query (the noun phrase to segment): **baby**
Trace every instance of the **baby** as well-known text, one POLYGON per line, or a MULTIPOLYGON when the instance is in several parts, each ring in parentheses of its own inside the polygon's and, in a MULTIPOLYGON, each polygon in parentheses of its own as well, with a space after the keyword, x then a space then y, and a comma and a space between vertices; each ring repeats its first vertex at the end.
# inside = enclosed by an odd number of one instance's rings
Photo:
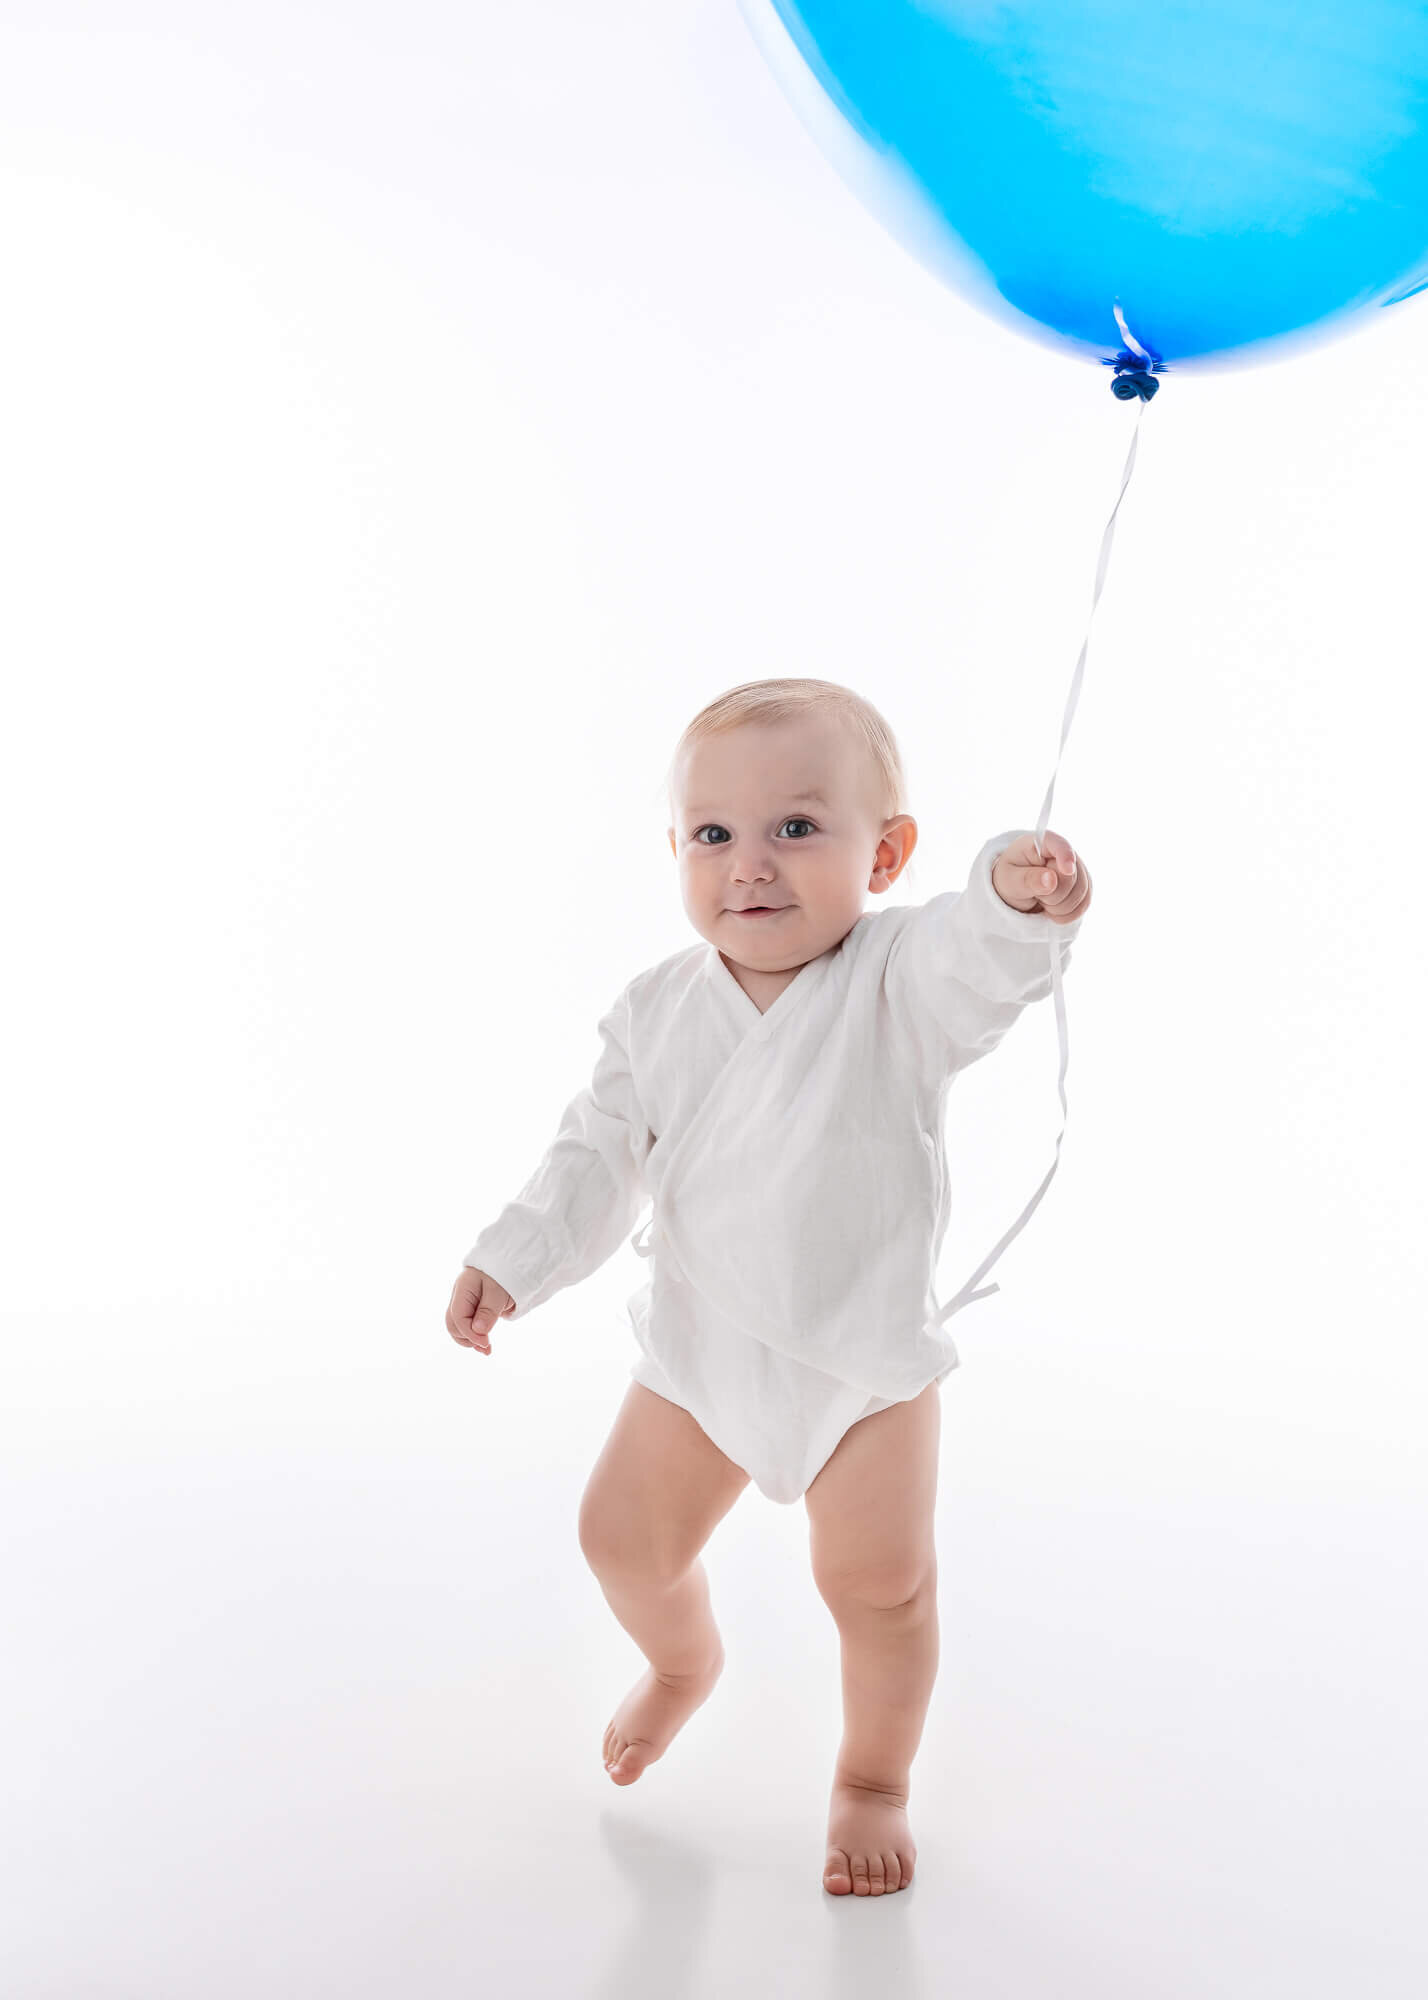
POLYGON ((604 1730, 603 1764, 616 1785, 635 1781, 710 1694, 725 1662, 700 1549, 751 1479, 770 1499, 807 1505, 813 1578, 840 1631, 844 1722, 832 1785, 822 1886, 830 1893, 877 1895, 909 1885, 917 1856, 906 1805, 939 1657, 934 1530, 942 1380, 958 1362, 931 1287, 950 1208, 942 1118, 950 1078, 996 1046, 1027 1004, 1051 991, 1048 939, 1056 938, 1063 968, 1093 886, 1084 863, 1058 834, 1004 833, 982 848, 966 886, 920 904, 863 910, 897 880, 917 843, 897 745, 880 714, 852 690, 817 679, 776 679, 738 686, 705 707, 683 732, 670 772, 671 840, 687 917, 703 941, 634 976, 600 1021, 600 1058, 531 1179, 467 1253, 445 1319, 454 1340, 488 1355, 495 1318, 520 1316, 604 1263, 650 1201, 649 1279, 627 1302, 638 1351, 626 1393, 580 1503, 579 1544, 611 1609, 649 1662, 604 1730))

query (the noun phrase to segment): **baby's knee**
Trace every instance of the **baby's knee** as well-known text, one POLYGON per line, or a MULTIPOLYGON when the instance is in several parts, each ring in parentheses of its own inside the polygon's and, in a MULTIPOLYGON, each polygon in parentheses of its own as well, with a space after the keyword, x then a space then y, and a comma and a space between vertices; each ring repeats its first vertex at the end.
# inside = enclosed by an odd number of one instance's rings
POLYGON ((936 1598, 936 1562, 933 1553, 898 1551, 853 1561, 831 1559, 814 1563, 813 1574, 817 1590, 836 1617, 843 1610, 853 1613, 863 1610, 893 1611, 900 1608, 914 1613, 936 1598))
POLYGON ((623 1508, 613 1508, 589 1492, 582 1501, 578 1521, 579 1545, 589 1567, 602 1582, 637 1584, 644 1588, 672 1586, 689 1568, 689 1559, 669 1545, 668 1538, 659 1535, 653 1522, 642 1522, 623 1508))
POLYGON ((597 1575, 615 1560, 619 1538, 618 1524, 611 1516, 611 1511, 591 1488, 587 1488, 580 1505, 577 1526, 579 1547, 588 1565, 597 1575))

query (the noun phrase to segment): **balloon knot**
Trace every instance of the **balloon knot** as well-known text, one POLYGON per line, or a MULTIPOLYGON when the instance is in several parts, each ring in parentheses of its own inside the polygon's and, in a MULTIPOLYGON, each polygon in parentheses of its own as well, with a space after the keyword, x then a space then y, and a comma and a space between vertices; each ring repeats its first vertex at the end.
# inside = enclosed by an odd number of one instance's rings
POLYGON ((1129 400, 1137 396, 1147 402, 1156 394, 1160 385, 1150 372, 1141 367, 1117 372, 1111 384, 1112 392, 1119 400, 1129 400))
POLYGON ((1111 386, 1113 394, 1122 401, 1138 397, 1147 403, 1157 392, 1160 384, 1155 378, 1164 366, 1158 359, 1151 359, 1148 364, 1145 356, 1123 349, 1110 364, 1115 372, 1111 386))

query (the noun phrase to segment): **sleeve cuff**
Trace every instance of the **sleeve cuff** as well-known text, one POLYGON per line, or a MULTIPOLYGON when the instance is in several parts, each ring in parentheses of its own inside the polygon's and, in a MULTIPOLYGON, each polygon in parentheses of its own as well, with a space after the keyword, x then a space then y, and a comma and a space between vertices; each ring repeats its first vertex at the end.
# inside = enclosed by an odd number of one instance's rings
POLYGON ((464 1267, 478 1269, 493 1278, 508 1294, 514 1302, 513 1310, 504 1316, 510 1319, 520 1317, 525 1309, 525 1303, 538 1288, 538 1275, 528 1270, 494 1233, 480 1236, 462 1260, 464 1267))

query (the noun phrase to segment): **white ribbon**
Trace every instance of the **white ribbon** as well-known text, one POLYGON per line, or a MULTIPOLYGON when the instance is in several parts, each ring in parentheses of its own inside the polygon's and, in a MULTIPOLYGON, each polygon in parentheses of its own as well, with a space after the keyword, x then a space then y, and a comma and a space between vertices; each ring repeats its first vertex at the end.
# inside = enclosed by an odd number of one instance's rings
MULTIPOLYGON (((1050 969, 1059 1046, 1058 1091, 1064 1117, 1052 1165, 1021 1214, 952 1299, 939 1308, 928 1325, 939 1326, 964 1306, 1000 1291, 999 1283, 979 1286, 979 1280, 997 1263, 1004 1251, 1027 1224, 1058 1170, 1068 1111, 1065 1083, 1069 1057, 1066 1012, 1062 985, 1059 938, 1049 938, 1050 969)), ((1080 693, 1094 615, 1104 587, 1117 517, 1134 467, 1141 419, 1147 404, 1140 399, 1117 498, 1103 532, 1090 610, 1064 714, 1056 763, 1036 825, 1035 842, 1039 861, 1050 813, 1057 775, 1080 693)), ((677 1282, 685 1281, 654 1211, 630 1240, 640 1257, 650 1258, 656 1241, 664 1246, 671 1274, 677 1282)), ((1122 330, 1137 353, 1142 351, 1121 321, 1122 330)))
MULTIPOLYGON (((1003 1252, 1025 1226, 1042 1199, 1059 1165, 1068 1111, 1065 1083, 1068 1064, 1068 1040, 1060 961, 1060 940, 1053 935, 1049 941, 1051 979, 1060 1053, 1058 1088, 1064 1118, 1051 1167, 1022 1213, 952 1299, 938 1310, 929 1325, 939 1325, 965 1306, 1000 1290, 997 1282, 977 1289, 979 1280, 996 1264, 1003 1252)), ((1079 697, 1095 611, 1104 586, 1117 516, 1134 467, 1140 424, 1147 403, 1138 399, 1135 423, 1117 498, 1103 533, 1091 605, 1064 715, 1056 764, 1035 828, 1037 855, 1040 860, 1061 758, 1079 697)), ((1144 352, 1129 333, 1117 307, 1116 317, 1130 345, 1139 353, 1144 352)))

